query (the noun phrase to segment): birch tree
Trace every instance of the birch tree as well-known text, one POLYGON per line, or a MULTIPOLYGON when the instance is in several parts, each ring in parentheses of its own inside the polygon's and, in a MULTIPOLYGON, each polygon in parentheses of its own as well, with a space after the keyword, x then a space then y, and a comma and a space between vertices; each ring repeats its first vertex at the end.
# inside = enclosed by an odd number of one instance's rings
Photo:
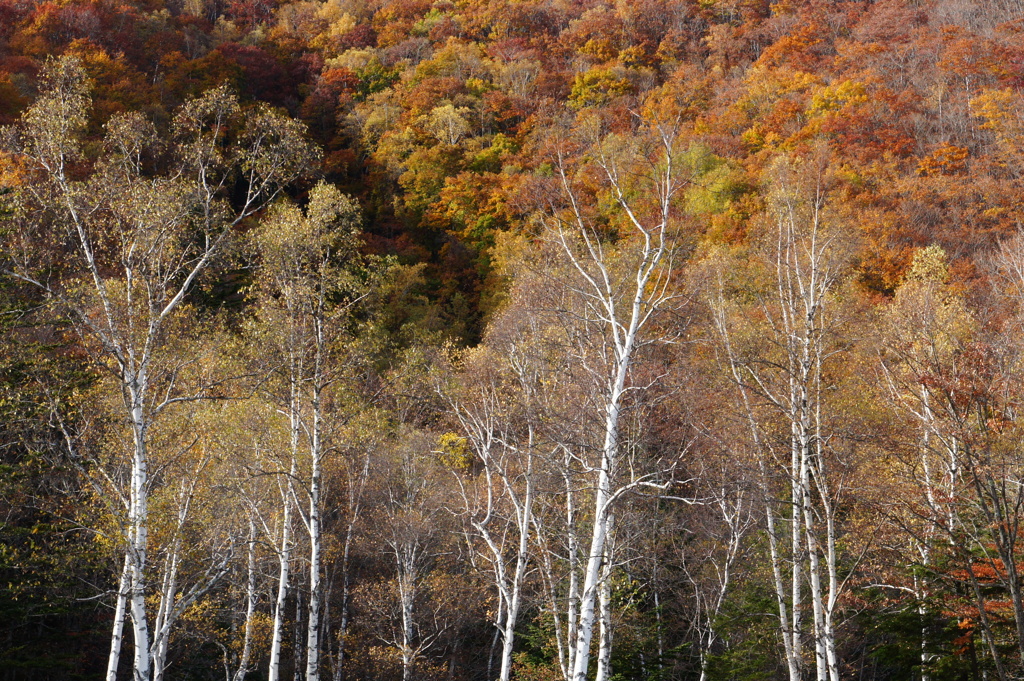
MULTIPOLYGON (((379 494, 369 521, 378 529, 383 578, 379 582, 360 585, 358 599, 370 615, 369 625, 377 639, 388 646, 388 659, 395 661, 403 681, 430 678, 438 669, 430 664, 427 653, 437 646, 449 627, 446 612, 452 604, 442 602, 436 595, 433 578, 444 544, 443 484, 439 476, 446 471, 436 463, 430 440, 425 433, 403 428, 386 452, 387 459, 378 459, 379 494)), ((456 607, 465 609, 469 604, 459 603, 456 607)))
MULTIPOLYGON (((918 428, 917 459, 904 467, 915 495, 904 501, 914 520, 906 524, 925 575, 914 582, 915 596, 922 605, 928 601, 942 556, 951 556, 961 567, 959 573, 973 603, 975 626, 999 679, 1013 678, 1015 665, 1002 642, 1001 619, 993 613, 993 586, 1003 589, 1012 617, 1016 658, 1024 660, 1024 610, 1017 544, 1024 505, 1016 407, 1019 396, 1015 378, 1021 355, 1015 332, 1019 285, 1019 236, 1004 243, 991 260, 1007 312, 1003 328, 984 328, 963 296, 952 286, 945 252, 936 245, 919 250, 887 313, 881 366, 893 405, 918 428)), ((921 631, 922 668, 929 669, 932 656, 928 630, 921 631)))
POLYGON ((167 328, 187 305, 188 297, 223 246, 232 229, 263 207, 315 157, 298 125, 264 107, 243 113, 235 97, 223 86, 185 104, 174 117, 166 155, 152 162, 159 145, 155 127, 140 114, 115 115, 107 124, 101 156, 87 159, 82 140, 90 110, 89 79, 73 56, 49 61, 41 76, 41 93, 16 126, 4 132, 8 143, 32 179, 17 191, 18 210, 13 217, 23 246, 4 266, 6 273, 41 289, 54 307, 71 320, 96 366, 105 373, 122 403, 122 413, 132 441, 125 478, 111 477, 112 491, 125 501, 121 518, 125 559, 117 594, 107 678, 113 680, 118 665, 124 612, 131 618, 135 646, 133 668, 136 680, 148 681, 154 674, 153 659, 162 657, 169 630, 194 599, 174 596, 163 611, 155 612, 147 601, 151 563, 149 499, 159 481, 150 474, 159 452, 152 450, 150 433, 154 423, 179 404, 207 396, 209 387, 186 385, 169 343, 167 328), (39 263, 33 240, 45 239, 68 255, 61 263, 39 263), (237 200, 227 201, 229 188, 237 200))
MULTIPOLYGON (((678 292, 673 285, 679 221, 674 199, 691 177, 679 157, 678 125, 655 120, 643 121, 634 137, 594 135, 581 175, 574 174, 565 155, 558 155, 557 181, 561 189, 561 202, 553 202, 545 217, 545 237, 563 261, 567 275, 558 283, 565 289, 565 306, 556 315, 565 329, 573 361, 583 368, 593 397, 588 405, 598 430, 593 458, 566 442, 565 456, 584 476, 567 482, 567 522, 572 526, 581 521, 570 499, 573 485, 584 484, 589 500, 590 537, 581 544, 578 610, 570 613, 569 663, 566 668, 566 681, 584 681, 587 673, 601 587, 609 574, 601 569, 612 560, 607 551, 617 502, 630 492, 643 487, 667 486, 665 471, 673 466, 666 461, 638 470, 635 466, 624 467, 623 414, 633 396, 645 387, 636 377, 636 367, 644 347, 669 340, 677 332, 658 329, 658 316, 678 302, 678 292), (612 206, 613 233, 597 219, 580 185, 584 180, 600 185, 602 194, 612 206)), ((602 655, 598 676, 603 678, 611 673, 606 666, 610 655, 602 655)))
POLYGON ((830 200, 831 184, 824 152, 819 148, 805 158, 781 158, 774 165, 763 260, 757 261, 765 282, 748 314, 756 321, 752 324, 738 322, 736 303, 726 296, 728 275, 719 274, 710 305, 727 367, 738 389, 739 405, 759 459, 766 528, 780 632, 789 679, 795 681, 803 677, 805 624, 803 619, 808 599, 811 611, 810 636, 818 681, 838 681, 841 666, 836 639, 839 598, 847 581, 840 564, 838 520, 850 464, 842 456, 827 396, 836 389, 838 361, 844 355, 839 334, 843 317, 842 288, 849 269, 850 244, 843 236, 836 211, 830 200))
MULTIPOLYGON (((534 506, 537 493, 537 478, 543 458, 537 453, 542 444, 534 397, 537 381, 537 364, 529 357, 528 340, 520 334, 499 334, 491 335, 489 344, 469 353, 463 360, 463 371, 458 378, 471 384, 449 398, 460 430, 465 433, 469 448, 483 471, 468 482, 457 476, 466 519, 475 537, 483 543, 483 553, 490 568, 498 598, 494 621, 496 641, 500 635, 501 646, 498 679, 507 681, 511 678, 516 629, 524 605, 526 584, 533 551, 534 506)), ((498 328, 510 326, 507 321, 498 328)))
MULTIPOLYGON (((941 396, 934 395, 927 377, 941 372, 941 368, 950 364, 957 349, 969 343, 976 330, 976 323, 962 299, 947 289, 948 269, 945 253, 935 245, 918 251, 883 320, 881 339, 880 367, 887 395, 893 408, 910 421, 917 439, 912 446, 916 455, 904 468, 913 488, 921 494, 902 500, 901 505, 910 515, 901 523, 911 538, 915 561, 923 569, 916 572, 911 587, 918 604, 918 614, 924 618, 932 587, 931 573, 942 556, 955 529, 955 512, 951 504, 962 482, 958 472, 957 443, 943 427, 941 396)), ((925 678, 930 672, 932 655, 927 624, 923 622, 920 641, 922 674, 925 678)))
POLYGON ((345 328, 344 312, 350 308, 355 285, 354 275, 359 217, 358 206, 334 188, 320 182, 310 193, 309 203, 304 212, 289 202, 278 205, 255 233, 262 261, 259 283, 262 306, 262 332, 258 335, 274 349, 270 359, 280 362, 277 401, 289 424, 289 456, 287 475, 282 472, 283 519, 278 592, 270 673, 272 679, 279 673, 283 596, 287 592, 293 502, 301 493, 304 504, 293 504, 309 536, 309 593, 306 644, 306 679, 316 681, 320 673, 323 537, 323 460, 330 446, 327 439, 335 425, 326 419, 332 396, 328 392, 341 376, 337 362, 339 335, 345 328))

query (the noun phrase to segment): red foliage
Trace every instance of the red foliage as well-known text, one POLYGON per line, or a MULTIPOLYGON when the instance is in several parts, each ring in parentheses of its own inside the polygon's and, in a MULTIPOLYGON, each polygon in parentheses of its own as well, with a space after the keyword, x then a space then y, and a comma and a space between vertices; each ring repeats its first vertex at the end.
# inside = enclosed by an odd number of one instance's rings
POLYGON ((226 15, 235 22, 250 31, 257 26, 266 22, 272 17, 277 5, 276 0, 229 0, 226 9, 226 15))
POLYGON ((255 99, 281 105, 297 98, 296 83, 291 79, 283 66, 268 52, 258 47, 226 42, 215 50, 221 54, 227 62, 237 65, 241 72, 241 79, 237 82, 240 87, 240 93, 255 99))
POLYGON ((343 68, 325 69, 319 77, 313 90, 302 104, 301 111, 302 118, 309 124, 313 132, 322 138, 332 130, 337 121, 338 112, 350 104, 354 93, 358 90, 359 79, 351 70, 343 68))

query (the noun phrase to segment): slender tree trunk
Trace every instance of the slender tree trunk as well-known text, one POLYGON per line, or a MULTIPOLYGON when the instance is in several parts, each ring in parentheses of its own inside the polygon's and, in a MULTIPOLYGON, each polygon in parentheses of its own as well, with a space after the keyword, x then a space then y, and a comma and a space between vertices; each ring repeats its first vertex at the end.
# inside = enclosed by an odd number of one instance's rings
POLYGON ((840 675, 834 617, 840 589, 836 551, 836 539, 835 518, 833 510, 830 504, 825 504, 826 524, 826 566, 828 578, 828 595, 824 610, 825 612, 824 628, 829 681, 839 681, 840 675))
POLYGON ((295 625, 293 629, 293 640, 292 644, 293 654, 293 677, 294 681, 301 681, 304 669, 303 658, 304 649, 302 631, 303 631, 302 622, 304 616, 303 609, 303 586, 301 582, 301 573, 298 573, 296 586, 294 590, 295 596, 295 625))
POLYGON ((246 610, 244 625, 243 644, 236 672, 233 676, 232 681, 244 681, 245 677, 249 671, 249 663, 252 645, 252 634, 257 597, 256 542, 256 524, 250 516, 247 557, 246 610))
POLYGON ((608 681, 612 674, 611 663, 612 646, 613 642, 612 609, 611 601, 612 591, 611 577, 613 560, 614 512, 609 516, 609 539, 606 543, 603 560, 599 598, 599 648, 595 681, 608 681))
MULTIPOLYGON (((930 404, 930 394, 926 385, 921 384, 923 422, 922 426, 921 457, 922 468, 924 475, 925 493, 929 510, 933 515, 939 511, 936 501, 931 466, 931 442, 933 417, 930 404)), ((922 620, 920 654, 922 674, 921 681, 932 681, 928 671, 932 656, 928 653, 929 633, 925 619, 926 613, 925 602, 929 591, 926 578, 915 574, 914 579, 915 598, 919 601, 918 613, 922 620)), ((929 524, 926 528, 919 549, 922 566, 926 575, 931 566, 931 538, 933 525, 929 524)))
MULTIPOLYGON (((776 519, 769 492, 766 488, 764 494, 768 502, 765 513, 768 532, 769 550, 780 630, 784 651, 789 681, 801 681, 801 659, 798 653, 799 645, 799 626, 792 611, 800 605, 794 602, 792 610, 787 603, 790 595, 787 591, 783 571, 782 559, 776 525, 776 519)), ((767 476, 762 461, 762 477, 767 476)), ((792 569, 796 570, 795 563, 792 569)))
POLYGON ((802 665, 803 653, 801 623, 801 613, 803 605, 803 596, 802 592, 804 552, 802 545, 803 526, 802 521, 805 489, 802 480, 802 465, 797 438, 794 436, 792 446, 791 474, 792 478, 792 493, 790 523, 791 543, 790 552, 791 558, 790 613, 791 649, 792 656, 789 665, 791 677, 798 681, 802 675, 802 665))
POLYGON ((340 608, 340 617, 337 636, 338 640, 336 656, 336 662, 333 672, 333 681, 342 681, 344 677, 345 646, 348 627, 350 590, 351 584, 349 569, 351 547, 353 539, 355 525, 360 513, 359 491, 367 478, 369 470, 369 456, 364 459, 363 469, 357 485, 353 485, 350 489, 350 514, 346 529, 342 555, 342 588, 340 608))
POLYGON ((1009 681, 1009 677, 1006 672, 1001 654, 992 635, 992 628, 987 609, 987 600, 984 595, 973 568, 972 558, 969 552, 964 551, 963 554, 972 590, 977 603, 982 637, 990 653, 999 681, 1009 681))
POLYGON ((317 395, 314 399, 314 415, 311 484, 309 498, 309 525, 310 547, 309 586, 309 604, 306 651, 306 681, 319 681, 319 643, 320 621, 321 577, 321 528, 320 499, 321 495, 320 446, 319 400, 317 395))
MULTIPOLYGON (((570 630, 567 622, 563 628, 562 613, 562 600, 559 596, 556 586, 557 578, 552 559, 552 552, 548 547, 539 523, 535 520, 537 539, 538 537, 541 575, 547 598, 549 611, 552 616, 559 667, 564 680, 568 681, 571 670, 570 656, 572 647, 570 643, 572 639, 568 634, 570 630)), ((572 608, 568 605, 571 601, 572 587, 574 582, 570 579, 570 596, 565 602, 567 614, 571 614, 572 608)), ((568 554, 571 575, 573 572, 572 562, 573 556, 571 549, 568 554)))
POLYGON ((308 525, 310 540, 309 589, 309 606, 306 651, 306 681, 320 681, 320 643, 322 548, 321 529, 321 469, 323 453, 322 391, 324 387, 325 358, 326 348, 324 333, 324 302, 321 294, 314 319, 315 351, 312 403, 312 427, 310 451, 311 459, 311 470, 308 525))
POLYGON ((519 533, 516 562, 507 607, 506 618, 503 629, 503 640, 500 681, 509 681, 511 676, 515 637, 515 628, 517 624, 522 601, 522 593, 525 585, 526 573, 529 562, 530 530, 533 523, 532 517, 533 497, 533 469, 532 436, 531 432, 530 452, 528 456, 524 497, 521 507, 516 510, 516 522, 519 533))
POLYGON ((180 558, 180 538, 176 537, 165 563, 165 574, 162 582, 159 607, 153 631, 152 674, 153 681, 163 681, 169 642, 170 621, 173 617, 172 610, 175 606, 175 597, 177 590, 177 577, 180 558))
POLYGON ((632 322, 622 347, 616 349, 617 365, 609 396, 605 421, 605 435, 595 494, 593 527, 580 602, 579 626, 576 639, 572 681, 585 681, 588 667, 593 630, 595 606, 600 579, 600 569, 604 556, 609 527, 612 518, 611 507, 612 480, 617 463, 619 440, 619 426, 621 403, 627 374, 629 370, 636 326, 639 319, 639 300, 635 298, 632 322))
MULTIPOLYGON (((504 606, 504 600, 499 592, 498 612, 495 622, 495 628, 488 654, 487 669, 487 680, 493 679, 494 657, 498 649, 499 640, 503 643, 502 650, 504 649, 505 621, 506 608, 504 606)), ((504 656, 499 662, 499 668, 502 668, 504 663, 504 656)))
POLYGON ((334 667, 331 681, 342 681, 344 677, 345 648, 348 624, 350 579, 348 572, 348 567, 352 529, 351 522, 346 534, 342 557, 342 586, 339 621, 337 635, 337 644, 334 667))
MULTIPOLYGON (((283 505, 281 541, 278 553, 279 564, 278 585, 274 611, 274 620, 272 629, 271 646, 268 667, 268 681, 279 681, 282 646, 283 644, 285 609, 290 577, 292 543, 291 534, 292 526, 290 489, 291 485, 291 478, 281 485, 281 494, 283 505)), ((295 475, 295 463, 293 458, 291 469, 291 475, 295 475)))
POLYGON ((131 482, 128 549, 131 562, 129 599, 134 638, 134 671, 135 681, 151 681, 150 639, 145 602, 146 583, 145 574, 147 558, 148 532, 148 499, 149 487, 147 441, 147 422, 144 412, 144 406, 147 384, 145 369, 141 369, 128 382, 128 394, 131 405, 132 426, 134 438, 134 453, 131 482))
POLYGON ((574 662, 571 681, 586 681, 595 614, 595 607, 600 580, 600 571, 607 534, 609 491, 610 484, 606 459, 599 474, 598 488, 595 493, 595 509, 591 541, 584 576, 584 581, 580 598, 579 621, 575 643, 574 662))
POLYGON ((121 652, 126 611, 127 595, 131 566, 129 556, 126 552, 124 564, 119 584, 115 608, 115 612, 111 638, 111 643, 107 669, 105 677, 105 681, 116 681, 121 652))
POLYGON ((575 643, 578 627, 580 596, 579 589, 579 539, 575 530, 576 515, 574 483, 571 474, 571 459, 566 449, 565 467, 566 503, 566 517, 569 583, 566 605, 566 642, 567 654, 566 681, 572 681, 572 676, 575 665, 575 643))
POLYGON ((402 618, 402 645, 401 649, 403 681, 410 681, 413 674, 413 666, 415 661, 414 646, 415 633, 414 622, 414 595, 410 575, 406 574, 399 574, 399 584, 402 618))

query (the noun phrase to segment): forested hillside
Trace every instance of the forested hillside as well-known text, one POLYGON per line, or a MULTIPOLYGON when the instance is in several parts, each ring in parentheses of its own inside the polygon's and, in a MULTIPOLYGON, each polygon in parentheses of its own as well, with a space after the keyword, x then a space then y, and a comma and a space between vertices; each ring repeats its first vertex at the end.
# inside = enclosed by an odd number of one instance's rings
POLYGON ((1024 1, 1006 0, 0 0, 0 681, 87 679, 271 681, 1018 680, 1024 671, 1024 418, 1024 1))

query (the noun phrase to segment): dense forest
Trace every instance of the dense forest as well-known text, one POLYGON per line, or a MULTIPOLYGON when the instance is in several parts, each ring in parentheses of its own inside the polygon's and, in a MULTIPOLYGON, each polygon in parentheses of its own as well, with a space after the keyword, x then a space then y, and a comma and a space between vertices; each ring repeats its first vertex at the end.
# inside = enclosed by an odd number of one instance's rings
POLYGON ((1024 486, 1024 1, 999 0, 0 0, 0 681, 87 679, 271 681, 1000 680, 1024 674, 1024 486))

